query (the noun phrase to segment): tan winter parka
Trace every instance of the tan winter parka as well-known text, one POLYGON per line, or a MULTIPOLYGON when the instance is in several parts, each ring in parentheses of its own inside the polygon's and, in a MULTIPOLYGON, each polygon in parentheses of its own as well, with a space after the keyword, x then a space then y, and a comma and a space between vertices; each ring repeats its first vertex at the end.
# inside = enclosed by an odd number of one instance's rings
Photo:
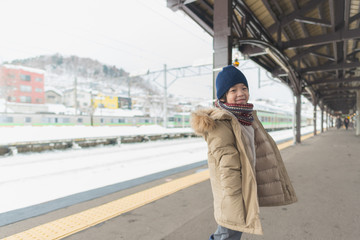
POLYGON ((220 225, 230 229, 253 234, 263 234, 259 214, 259 206, 276 206, 289 204, 297 201, 296 195, 289 178, 279 151, 275 143, 271 137, 265 130, 254 112, 254 121, 252 125, 254 129, 256 160, 255 172, 251 164, 253 162, 250 145, 242 130, 241 126, 237 119, 230 113, 225 110, 213 108, 196 111, 192 115, 191 124, 196 133, 204 137, 208 145, 208 163, 211 183, 214 200, 214 214, 216 222, 220 225))

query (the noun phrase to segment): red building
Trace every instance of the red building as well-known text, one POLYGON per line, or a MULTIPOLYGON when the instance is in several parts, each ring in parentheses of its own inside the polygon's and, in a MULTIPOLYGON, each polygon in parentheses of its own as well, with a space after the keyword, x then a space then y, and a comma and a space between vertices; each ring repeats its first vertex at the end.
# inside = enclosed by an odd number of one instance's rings
POLYGON ((22 66, 14 65, 9 65, 5 64, 5 65, 0 66, 0 89, 1 97, 6 99, 8 102, 27 103, 41 104, 45 103, 44 82, 44 77, 45 71, 40 69, 31 68, 22 66))

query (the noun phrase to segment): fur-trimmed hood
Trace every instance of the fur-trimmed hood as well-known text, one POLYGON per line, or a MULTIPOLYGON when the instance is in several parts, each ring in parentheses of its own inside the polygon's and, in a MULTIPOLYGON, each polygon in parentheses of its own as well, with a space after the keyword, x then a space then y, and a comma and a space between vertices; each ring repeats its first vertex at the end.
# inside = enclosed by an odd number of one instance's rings
POLYGON ((216 108, 206 108, 208 109, 203 109, 196 111, 191 114, 191 126, 194 130, 196 134, 203 136, 207 134, 209 132, 213 131, 216 127, 215 121, 218 120, 231 120, 232 116, 227 111, 216 108))

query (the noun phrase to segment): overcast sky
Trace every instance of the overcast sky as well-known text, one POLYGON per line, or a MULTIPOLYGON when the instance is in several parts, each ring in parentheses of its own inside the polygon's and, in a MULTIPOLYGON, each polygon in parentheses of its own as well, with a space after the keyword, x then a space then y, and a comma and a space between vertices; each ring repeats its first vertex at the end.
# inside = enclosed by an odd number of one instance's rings
POLYGON ((212 46, 212 38, 182 12, 174 12, 166 7, 166 0, 160 0, 60 0, 0 0, 0 7, 1 34, 0 43, 0 60, 6 61, 18 58, 32 57, 37 55, 58 53, 66 55, 77 55, 81 57, 88 57, 96 59, 107 64, 115 65, 131 72, 140 68, 151 68, 161 67, 166 63, 171 66, 191 65, 193 60, 197 58, 211 58, 212 46))
MULTIPOLYGON (((80 57, 88 57, 106 64, 114 65, 130 73, 157 70, 167 64, 168 68, 175 67, 188 66, 199 61, 210 62, 212 58, 212 37, 181 11, 174 12, 166 7, 166 0, 30 0, 0 0, 0 9, 1 34, 0 41, 0 63, 17 59, 33 57, 46 54, 76 55, 80 57)), ((178 92, 179 94, 212 98, 212 76, 208 75, 195 79, 185 79, 177 80, 169 89, 170 93, 178 92)), ((264 88, 256 90, 258 80, 256 68, 243 71, 253 86, 252 95, 257 98, 262 97, 289 99, 290 93, 286 88, 278 84, 268 89, 264 88), (274 94, 277 88, 283 94, 274 94)), ((263 72, 261 79, 265 77, 263 72)))

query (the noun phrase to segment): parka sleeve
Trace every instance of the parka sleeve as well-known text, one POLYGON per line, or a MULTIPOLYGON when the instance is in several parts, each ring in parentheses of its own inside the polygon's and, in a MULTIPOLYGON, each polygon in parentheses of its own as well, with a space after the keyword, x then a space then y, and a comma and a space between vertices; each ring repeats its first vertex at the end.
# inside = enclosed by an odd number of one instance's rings
POLYGON ((217 125, 216 129, 208 134, 207 140, 210 154, 213 155, 215 163, 214 163, 216 175, 219 179, 222 189, 223 193, 226 195, 236 195, 241 193, 241 171, 240 154, 236 147, 235 137, 232 130, 231 126, 229 122, 223 121, 217 121, 217 125))

